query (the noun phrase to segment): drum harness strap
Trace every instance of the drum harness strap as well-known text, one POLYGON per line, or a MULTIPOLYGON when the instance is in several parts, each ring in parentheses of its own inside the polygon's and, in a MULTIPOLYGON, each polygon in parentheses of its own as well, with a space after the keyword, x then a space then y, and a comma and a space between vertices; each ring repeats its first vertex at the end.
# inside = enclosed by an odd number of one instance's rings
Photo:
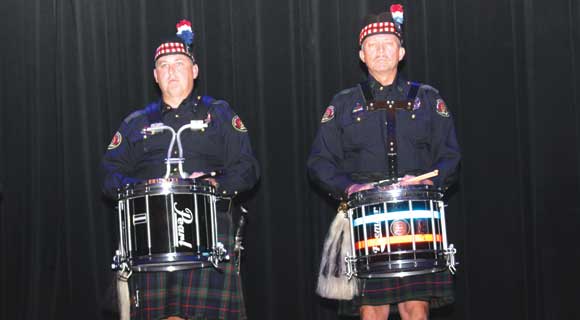
POLYGON ((412 82, 407 96, 407 100, 398 101, 390 100, 375 100, 370 87, 368 81, 364 81, 359 84, 365 101, 366 109, 369 111, 386 110, 387 114, 387 155, 388 177, 392 182, 396 182, 398 177, 397 158, 396 120, 396 110, 400 109, 408 111, 412 111, 414 101, 417 95, 420 84, 412 82))
POLYGON ((237 229, 235 235, 235 243, 234 247, 235 261, 235 266, 237 274, 240 274, 241 265, 242 257, 242 251, 244 250, 243 243, 243 236, 245 228, 246 217, 248 210, 242 206, 240 206, 241 213, 240 216, 237 229))

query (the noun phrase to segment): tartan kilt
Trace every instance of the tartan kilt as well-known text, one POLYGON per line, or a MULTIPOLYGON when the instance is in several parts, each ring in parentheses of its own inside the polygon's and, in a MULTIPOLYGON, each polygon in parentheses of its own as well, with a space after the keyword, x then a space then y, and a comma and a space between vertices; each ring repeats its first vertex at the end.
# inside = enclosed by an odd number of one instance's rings
MULTIPOLYGON (((402 278, 360 279, 359 281, 360 295, 349 301, 342 301, 339 305, 339 313, 345 315, 358 315, 360 306, 365 305, 371 305, 375 306, 384 305, 395 305, 401 302, 412 300, 428 301, 431 309, 441 307, 450 304, 454 302, 453 278, 449 271, 411 276, 402 278)), ((391 312, 397 312, 397 308, 391 308, 391 312)))
POLYGON ((224 261, 219 264, 220 272, 211 267, 169 272, 134 272, 129 281, 131 300, 131 319, 160 319, 172 316, 179 316, 185 319, 224 319, 229 320, 246 319, 246 315, 240 276, 236 273, 234 263, 234 230, 231 214, 218 211, 218 240, 224 244, 230 257, 230 261, 224 261))

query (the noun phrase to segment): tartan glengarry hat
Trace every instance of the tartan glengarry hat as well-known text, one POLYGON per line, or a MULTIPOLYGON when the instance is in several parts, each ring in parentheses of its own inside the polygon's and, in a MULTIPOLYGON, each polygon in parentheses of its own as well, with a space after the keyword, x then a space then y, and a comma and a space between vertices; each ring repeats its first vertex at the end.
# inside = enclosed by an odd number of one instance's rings
POLYGON ((402 43, 403 35, 403 23, 404 19, 403 8, 402 4, 394 4, 390 6, 390 12, 383 12, 377 15, 368 15, 365 19, 364 27, 361 30, 359 36, 359 45, 361 45, 366 37, 376 34, 395 34, 402 43))
POLYGON ((194 61, 193 49, 192 47, 194 36, 191 26, 191 22, 187 20, 182 20, 176 24, 177 31, 176 35, 162 42, 157 48, 155 52, 154 61, 156 61, 159 57, 170 54, 183 54, 187 56, 194 61))

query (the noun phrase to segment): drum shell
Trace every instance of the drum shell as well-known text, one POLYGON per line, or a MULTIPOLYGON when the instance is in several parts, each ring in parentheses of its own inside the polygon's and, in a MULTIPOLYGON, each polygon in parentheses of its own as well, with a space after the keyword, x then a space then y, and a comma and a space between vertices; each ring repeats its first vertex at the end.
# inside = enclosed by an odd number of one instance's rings
POLYGON ((131 269, 135 271, 168 271, 204 267, 212 265, 210 260, 217 243, 217 235, 216 202, 215 189, 209 184, 178 179, 172 180, 159 179, 128 186, 119 192, 119 218, 122 252, 131 269))
POLYGON ((394 187, 384 190, 376 189, 363 191, 353 194, 349 199, 349 218, 351 223, 352 257, 352 267, 356 276, 366 278, 403 276, 441 271, 446 269, 447 263, 444 253, 446 246, 446 235, 444 213, 443 194, 441 190, 431 186, 419 185, 421 186, 394 187))

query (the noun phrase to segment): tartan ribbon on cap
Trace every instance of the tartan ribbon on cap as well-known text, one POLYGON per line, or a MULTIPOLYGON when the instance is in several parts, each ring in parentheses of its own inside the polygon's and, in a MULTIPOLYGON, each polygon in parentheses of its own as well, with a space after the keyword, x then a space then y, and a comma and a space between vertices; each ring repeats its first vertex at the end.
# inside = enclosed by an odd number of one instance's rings
POLYGON ((400 34, 397 30, 393 22, 377 22, 365 26, 361 31, 359 37, 359 46, 363 41, 367 36, 374 34, 385 33, 392 33, 397 35, 397 37, 401 38, 400 34))
POLYGON ((162 55, 178 53, 187 55, 193 60, 194 60, 193 56, 192 45, 194 37, 194 34, 191 27, 191 22, 185 19, 177 23, 176 26, 177 31, 175 39, 161 43, 157 48, 155 53, 154 62, 162 55))
POLYGON ((190 55, 189 51, 188 51, 183 43, 179 42, 165 42, 167 43, 162 43, 157 49, 155 55, 155 59, 153 60, 157 60, 161 55, 176 53, 181 53, 186 55, 190 55))
POLYGON ((359 45, 361 45, 365 38, 371 35, 376 34, 387 33, 394 34, 400 39, 402 39, 402 26, 404 21, 404 17, 403 6, 400 4, 394 4, 390 6, 390 15, 383 13, 376 16, 370 16, 373 21, 369 21, 362 29, 359 35, 359 45))

